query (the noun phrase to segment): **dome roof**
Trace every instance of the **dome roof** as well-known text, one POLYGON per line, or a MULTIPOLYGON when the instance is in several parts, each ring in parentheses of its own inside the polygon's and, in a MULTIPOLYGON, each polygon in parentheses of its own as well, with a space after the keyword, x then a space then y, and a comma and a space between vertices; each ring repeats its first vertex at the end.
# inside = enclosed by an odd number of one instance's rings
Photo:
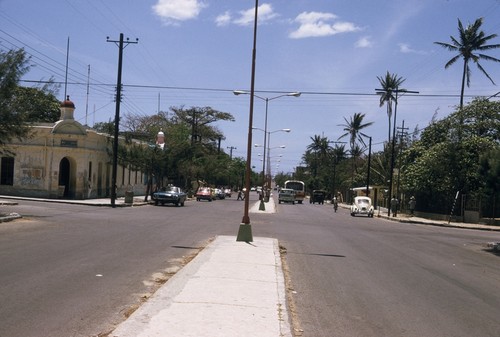
POLYGON ((63 108, 73 108, 74 110, 75 106, 74 103, 69 99, 69 95, 68 95, 65 101, 61 102, 61 103, 60 107, 63 108))

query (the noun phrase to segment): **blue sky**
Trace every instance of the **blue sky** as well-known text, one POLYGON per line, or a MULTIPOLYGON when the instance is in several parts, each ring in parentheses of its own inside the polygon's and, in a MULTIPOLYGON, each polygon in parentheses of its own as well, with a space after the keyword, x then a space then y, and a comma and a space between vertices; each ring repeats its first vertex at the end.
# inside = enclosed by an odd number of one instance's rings
MULTIPOLYGON (((443 65, 455 55, 432 42, 450 42, 450 36, 457 36, 457 18, 466 24, 484 17, 483 30, 488 34, 500 34, 500 0, 409 0, 405 1, 331 0, 260 0, 259 5, 255 89, 258 96, 268 99, 268 132, 290 127, 291 133, 273 132, 271 138, 271 157, 282 155, 280 164, 272 157, 272 170, 289 172, 301 163, 301 157, 315 134, 335 140, 343 133, 341 125, 357 111, 366 114, 365 121, 375 123, 365 131, 373 138, 374 150, 380 149, 387 137, 388 125, 385 107, 379 107, 375 89, 379 87, 377 76, 382 76, 388 71, 406 79, 402 87, 420 94, 400 97, 397 115, 398 127, 404 121, 409 130, 426 127, 434 115, 439 119, 448 115, 459 104, 461 62, 445 70, 443 65), (276 97, 286 92, 303 92, 300 97, 276 97), (284 145, 284 149, 273 148, 284 145)), ((232 90, 250 90, 254 4, 254 0, 98 0, 78 1, 0 0, 0 49, 23 48, 31 55, 34 66, 22 80, 33 81, 50 79, 64 83, 67 43, 69 38, 69 67, 67 92, 76 106, 75 116, 82 124, 109 121, 115 114, 114 91, 117 75, 118 47, 106 39, 118 40, 120 33, 138 44, 130 44, 124 49, 122 83, 124 84, 122 113, 152 115, 171 106, 207 106, 233 114, 237 121, 220 123, 218 127, 227 135, 222 147, 234 147, 233 156, 246 158, 249 106, 249 95, 234 96, 232 90), (87 93, 87 79, 91 84, 87 93)), ((472 64, 471 87, 466 89, 466 102, 473 96, 490 96, 500 91, 472 64)), ((264 129, 265 101, 256 97, 253 126, 264 129)), ((482 65, 496 83, 500 85, 500 64, 483 61, 482 65)), ((252 165, 259 167, 262 148, 253 148, 252 165)), ((263 131, 254 130, 253 143, 263 144, 263 131)), ((500 49, 486 53, 500 59, 500 49)), ((58 97, 64 98, 63 84, 58 97)), ((499 36, 490 43, 500 43, 499 36)))

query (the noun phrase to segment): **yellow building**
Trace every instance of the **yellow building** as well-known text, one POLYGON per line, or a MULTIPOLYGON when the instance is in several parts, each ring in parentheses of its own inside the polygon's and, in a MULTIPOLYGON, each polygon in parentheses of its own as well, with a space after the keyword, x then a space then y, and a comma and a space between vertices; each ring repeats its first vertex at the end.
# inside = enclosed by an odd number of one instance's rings
MULTIPOLYGON (((0 194, 4 195, 49 198, 80 199, 111 197, 112 165, 112 151, 113 137, 85 127, 74 119, 75 104, 68 97, 60 106, 61 113, 60 120, 53 124, 38 124, 32 127, 30 136, 20 141, 14 140, 3 149, 11 152, 2 154, 0 169, 0 194)), ((142 172, 129 170, 125 167, 118 165, 117 176, 117 197, 124 196, 125 191, 132 191, 136 195, 143 195, 146 190, 146 181, 142 172)), ((120 144, 125 141, 120 139, 120 144)))

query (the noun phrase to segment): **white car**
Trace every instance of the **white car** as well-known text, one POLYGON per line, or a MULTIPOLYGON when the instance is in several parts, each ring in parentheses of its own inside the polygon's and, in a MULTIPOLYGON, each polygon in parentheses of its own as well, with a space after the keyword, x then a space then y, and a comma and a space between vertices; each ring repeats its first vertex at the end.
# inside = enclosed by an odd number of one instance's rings
POLYGON ((369 217, 373 217, 374 213, 374 208, 371 201, 371 198, 364 196, 359 196, 354 198, 354 201, 350 208, 350 212, 351 216, 360 215, 366 215, 369 217))

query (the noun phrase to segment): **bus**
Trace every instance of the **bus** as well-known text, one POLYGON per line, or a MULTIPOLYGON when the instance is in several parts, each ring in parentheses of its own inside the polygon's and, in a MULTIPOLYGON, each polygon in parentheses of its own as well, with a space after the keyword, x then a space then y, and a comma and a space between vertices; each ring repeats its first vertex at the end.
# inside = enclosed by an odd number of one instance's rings
POLYGON ((286 182, 285 180, 284 188, 292 189, 295 190, 295 195, 296 201, 301 205, 305 197, 305 185, 303 181, 295 180, 287 180, 286 182))

